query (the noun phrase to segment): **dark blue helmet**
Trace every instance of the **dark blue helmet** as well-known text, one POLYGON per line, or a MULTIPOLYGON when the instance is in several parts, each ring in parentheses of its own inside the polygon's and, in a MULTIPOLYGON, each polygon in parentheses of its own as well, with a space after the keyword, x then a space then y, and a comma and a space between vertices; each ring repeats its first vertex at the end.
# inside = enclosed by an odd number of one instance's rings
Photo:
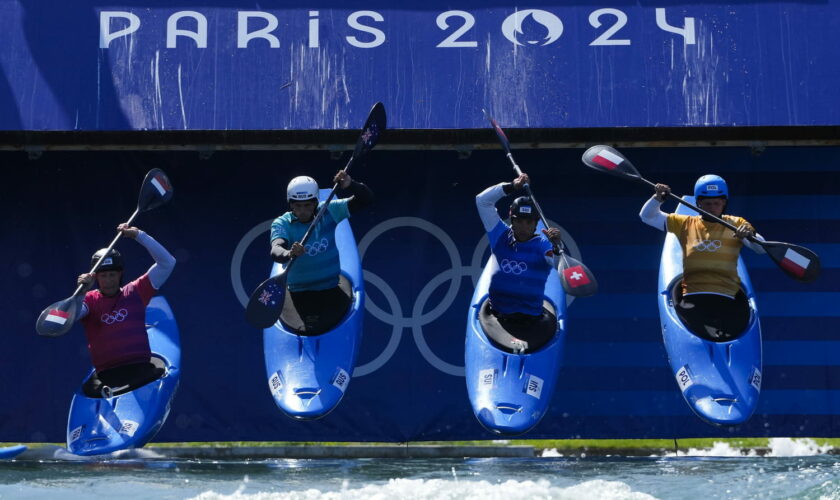
POLYGON ((102 255, 105 255, 99 268, 97 268, 97 272, 101 271, 118 270, 123 270, 123 258, 120 252, 115 249, 111 249, 105 256, 106 248, 98 250, 92 257, 91 262, 91 267, 93 267, 102 255))
POLYGON ((539 219, 539 216, 531 198, 526 196, 515 198, 510 207, 510 217, 513 219, 528 219, 535 220, 539 219))

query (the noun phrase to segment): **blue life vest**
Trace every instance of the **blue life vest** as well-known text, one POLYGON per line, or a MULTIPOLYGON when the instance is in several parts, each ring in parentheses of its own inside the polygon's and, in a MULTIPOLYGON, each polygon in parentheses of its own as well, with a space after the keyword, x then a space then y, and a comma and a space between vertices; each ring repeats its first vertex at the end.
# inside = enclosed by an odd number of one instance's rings
POLYGON ((497 261, 498 267, 492 275, 489 290, 491 307, 502 314, 520 313, 536 316, 542 315, 545 283, 553 268, 545 258, 553 256, 551 243, 542 233, 525 242, 519 242, 515 240, 512 229, 502 221, 500 221, 488 234, 491 250, 497 261))
MULTIPOLYGON (((338 285, 340 272, 340 262, 335 240, 335 229, 338 223, 349 217, 348 198, 331 201, 328 209, 315 228, 304 246, 305 251, 290 270, 287 281, 289 291, 322 290, 332 288, 338 285)), ((272 222, 270 241, 280 238, 291 244, 302 239, 310 225, 299 222, 292 212, 287 212, 272 222)), ((320 202, 318 208, 320 209, 324 202, 320 202)))

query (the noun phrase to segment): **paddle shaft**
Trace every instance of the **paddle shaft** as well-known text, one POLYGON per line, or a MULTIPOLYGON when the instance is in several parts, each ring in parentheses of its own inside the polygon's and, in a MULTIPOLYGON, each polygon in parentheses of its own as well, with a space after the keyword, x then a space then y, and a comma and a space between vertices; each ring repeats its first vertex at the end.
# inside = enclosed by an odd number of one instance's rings
MULTIPOLYGON (((716 222, 721 224, 733 231, 737 232, 738 228, 719 217, 716 216, 707 211, 700 208, 684 200, 680 197, 670 192, 669 191, 669 196, 678 202, 708 217, 716 222)), ((637 178, 642 182, 647 184, 655 189, 656 184, 640 176, 637 178)), ((764 242, 752 236, 747 236, 748 240, 763 246, 764 242)))
MULTIPOLYGON (((533 194, 528 183, 525 183, 523 187, 533 203, 539 217, 546 229, 550 227, 539 204, 533 194)), ((506 155, 518 176, 522 176, 522 172, 512 155, 512 154, 509 150, 506 155)), ((562 247, 556 243, 552 242, 555 251, 561 255, 563 252, 562 247)))
MULTIPOLYGON (((340 184, 339 182, 336 182, 329 195, 311 223, 300 242, 301 246, 305 244, 312 232, 328 208, 330 202, 334 196, 340 184)), ((355 154, 349 160, 345 167, 342 171, 346 174, 349 170, 355 159, 355 154)), ((285 267, 284 272, 288 272, 291 266, 297 257, 293 256, 285 267)))
MULTIPOLYGON (((96 262, 88 274, 94 273, 100 266, 102 262, 110 251, 124 234, 119 230, 117 234, 100 258, 96 262)), ((83 284, 79 284, 77 288, 71 297, 72 298, 80 295, 87 285, 83 284)), ((137 208, 126 223, 129 227, 140 211, 139 205, 137 208)))

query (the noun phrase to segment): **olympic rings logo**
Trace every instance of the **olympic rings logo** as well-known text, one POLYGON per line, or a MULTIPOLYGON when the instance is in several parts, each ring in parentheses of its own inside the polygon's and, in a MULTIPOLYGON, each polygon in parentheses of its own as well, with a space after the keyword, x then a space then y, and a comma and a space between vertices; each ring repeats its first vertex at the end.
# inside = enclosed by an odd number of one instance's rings
POLYGON ((519 261, 513 260, 504 259, 501 261, 500 268, 504 273, 518 275, 524 273, 528 268, 527 263, 519 261))
MULTIPOLYGON (((384 297, 385 304, 378 304, 371 294, 366 294, 365 303, 366 311, 377 320, 391 327, 391 337, 381 352, 371 360, 358 364, 353 373, 353 377, 360 377, 374 373, 390 361, 398 349, 406 330, 410 330, 415 345, 422 356, 431 366, 446 374, 464 377, 464 364, 453 364, 443 359, 436 354, 425 337, 424 327, 437 320, 449 310, 458 297, 463 279, 469 276, 473 289, 483 271, 489 244, 486 235, 482 236, 473 250, 467 266, 463 264, 460 252, 453 239, 440 227, 424 219, 415 217, 398 217, 383 221, 372 228, 359 240, 358 251, 363 263, 365 254, 378 238, 388 231, 403 228, 417 229, 428 233, 441 243, 450 262, 450 267, 430 279, 415 297, 410 314, 405 313, 399 297, 389 282, 376 274, 378 261, 370 262, 363 272, 365 286, 378 289, 377 297, 384 297), (439 303, 428 309, 428 302, 436 290, 448 282, 448 286, 439 303)), ((254 226, 244 235, 234 250, 231 261, 231 281, 234 292, 244 308, 248 304, 249 295, 242 283, 241 269, 245 253, 251 244, 270 230, 272 218, 254 226)), ((562 238, 567 247, 570 256, 580 260, 581 255, 574 239, 561 227, 549 219, 549 225, 560 229, 562 238)), ((441 344, 452 345, 451 335, 437 341, 441 344)), ((525 264, 509 260, 509 264, 523 264, 515 269, 526 270, 525 264)), ((567 295, 567 306, 573 302, 574 297, 567 295)), ((459 331, 463 333, 464 325, 459 325, 459 331)), ((348 224, 346 220, 339 224, 348 224)))
POLYGON ((698 251, 702 252, 705 251, 712 252, 716 252, 721 246, 721 240, 703 240, 695 245, 693 248, 698 251))
POLYGON ((101 321, 109 325, 118 322, 122 322, 126 319, 128 315, 128 311, 124 308, 120 309, 120 310, 102 314, 101 321))
POLYGON ((305 253, 309 256, 314 256, 318 254, 326 251, 329 246, 329 242, 326 237, 320 240, 315 242, 304 246, 305 253))

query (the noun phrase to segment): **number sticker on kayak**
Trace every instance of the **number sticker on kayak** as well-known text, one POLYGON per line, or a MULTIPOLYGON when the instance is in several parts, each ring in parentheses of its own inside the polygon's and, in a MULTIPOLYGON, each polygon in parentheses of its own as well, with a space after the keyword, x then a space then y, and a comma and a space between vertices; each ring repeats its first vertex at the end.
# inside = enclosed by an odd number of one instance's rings
POLYGON ((69 440, 70 444, 78 440, 81 436, 82 430, 83 430, 83 426, 79 426, 74 429, 70 432, 69 440))
POLYGON ((540 400, 544 380, 531 374, 528 378, 525 390, 526 394, 527 394, 540 400))
POLYGON ((279 395, 283 388, 283 384, 282 380, 276 371, 270 378, 268 382, 270 390, 273 395, 279 395))
POLYGON ((757 391, 761 391, 761 386, 762 376, 761 372, 757 367, 753 367, 753 371, 749 379, 750 383, 757 391))
POLYGON ((687 365, 684 365, 675 375, 676 379, 680 388, 684 392, 688 388, 694 384, 692 379, 687 365))
POLYGON ((139 427, 138 422, 128 420, 124 420, 121 427, 119 431, 120 434, 124 434, 133 437, 139 427))
POLYGON ((492 387, 494 386, 497 373, 497 369, 484 369, 479 372, 479 390, 483 387, 492 387))
POLYGON ((344 392, 349 382, 350 377, 347 371, 339 367, 333 379, 332 384, 343 392, 344 392))

